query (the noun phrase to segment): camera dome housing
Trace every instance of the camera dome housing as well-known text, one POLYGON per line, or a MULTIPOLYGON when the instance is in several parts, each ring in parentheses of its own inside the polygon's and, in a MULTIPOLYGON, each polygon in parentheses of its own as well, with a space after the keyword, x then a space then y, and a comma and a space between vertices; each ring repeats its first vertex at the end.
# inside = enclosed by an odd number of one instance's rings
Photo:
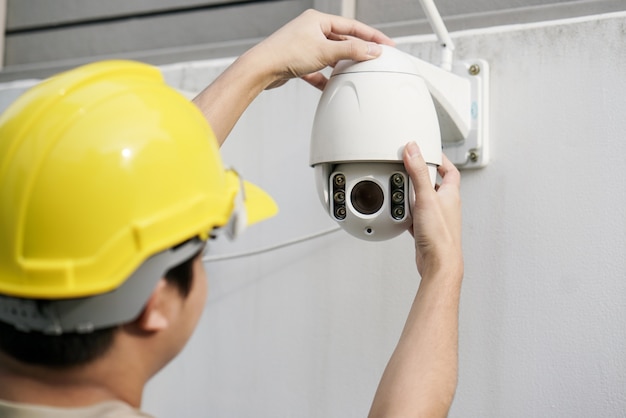
POLYGON ((392 47, 383 46, 383 52, 379 58, 363 62, 341 61, 337 64, 319 101, 312 128, 310 163, 315 168, 316 186, 322 203, 331 217, 346 231, 359 238, 372 241, 390 239, 402 233, 411 223, 411 214, 413 190, 403 165, 402 156, 405 145, 410 141, 417 142, 428 165, 433 186, 436 180, 437 166, 441 164, 441 136, 437 112, 426 83, 415 63, 415 58, 392 47), (392 178, 398 172, 404 179, 402 192, 404 199, 401 204, 393 201, 394 191, 392 178), (344 175, 344 200, 336 198, 337 188, 334 182, 337 174, 344 175), (394 210, 403 212, 402 216, 394 216, 394 210), (343 215, 337 216, 338 209, 343 215))

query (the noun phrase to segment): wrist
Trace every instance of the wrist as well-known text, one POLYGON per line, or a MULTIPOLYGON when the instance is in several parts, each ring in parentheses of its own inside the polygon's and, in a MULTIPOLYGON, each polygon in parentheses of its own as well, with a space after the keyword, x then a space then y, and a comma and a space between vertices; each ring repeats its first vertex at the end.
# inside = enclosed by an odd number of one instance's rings
POLYGON ((417 259, 417 264, 418 266, 422 265, 422 268, 418 268, 422 281, 422 282, 429 281, 455 283, 461 283, 464 273, 464 265, 462 256, 457 257, 449 257, 446 259, 440 259, 436 262, 432 262, 427 264, 421 263, 417 259))
POLYGON ((242 54, 236 61, 237 65, 242 71, 242 76, 253 76, 252 84, 259 93, 283 78, 284 78, 284 69, 279 65, 271 46, 267 45, 267 41, 262 41, 242 54), (252 67, 255 71, 249 71, 252 67))

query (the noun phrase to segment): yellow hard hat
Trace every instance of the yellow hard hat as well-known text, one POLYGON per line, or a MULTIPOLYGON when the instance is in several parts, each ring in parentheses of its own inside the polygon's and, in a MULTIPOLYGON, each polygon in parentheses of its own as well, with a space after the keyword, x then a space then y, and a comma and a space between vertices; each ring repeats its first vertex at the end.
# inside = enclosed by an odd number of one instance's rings
POLYGON ((227 225, 242 195, 249 224, 276 214, 277 206, 262 190, 246 183, 243 191, 238 176, 223 167, 215 137, 200 111, 179 93, 166 85, 159 70, 149 65, 128 61, 105 61, 84 66, 50 78, 27 91, 0 116, 0 294, 27 299, 61 299, 97 295, 116 289, 149 257, 193 237, 205 238, 212 229, 227 225))

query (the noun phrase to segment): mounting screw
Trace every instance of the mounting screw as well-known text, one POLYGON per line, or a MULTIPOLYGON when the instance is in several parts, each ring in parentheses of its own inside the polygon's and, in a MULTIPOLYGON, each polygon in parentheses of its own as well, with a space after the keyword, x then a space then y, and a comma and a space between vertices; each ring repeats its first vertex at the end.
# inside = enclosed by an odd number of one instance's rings
POLYGON ((469 158, 471 162, 475 163, 478 161, 479 157, 479 155, 477 151, 473 150, 469 152, 469 158))
POLYGON ((472 64, 469 68, 468 70, 469 74, 475 76, 479 74, 480 72, 480 66, 477 64, 472 64))

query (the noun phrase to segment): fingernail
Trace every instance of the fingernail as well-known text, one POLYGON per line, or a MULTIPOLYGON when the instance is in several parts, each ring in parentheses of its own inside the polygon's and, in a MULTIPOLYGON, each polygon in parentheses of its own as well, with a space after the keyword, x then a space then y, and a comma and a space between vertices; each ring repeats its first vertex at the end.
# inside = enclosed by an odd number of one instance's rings
POLYGON ((412 157, 419 156, 420 154, 420 150, 416 143, 417 142, 411 141, 406 145, 406 149, 409 156, 412 157))
POLYGON ((382 52, 382 48, 379 44, 373 43, 368 43, 367 54, 368 57, 378 57, 382 52))

